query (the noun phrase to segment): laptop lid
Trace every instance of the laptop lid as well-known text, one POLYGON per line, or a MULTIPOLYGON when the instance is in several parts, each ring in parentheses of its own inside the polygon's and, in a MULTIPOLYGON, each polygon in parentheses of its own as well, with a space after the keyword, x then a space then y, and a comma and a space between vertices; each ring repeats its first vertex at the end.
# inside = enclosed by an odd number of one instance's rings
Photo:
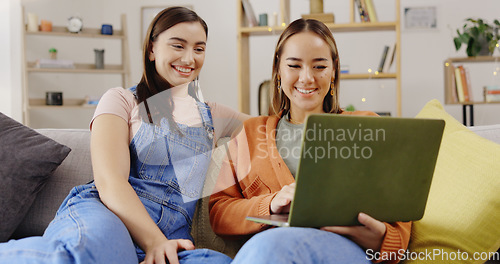
POLYGON ((325 114, 313 114, 306 119, 304 130, 302 152, 297 171, 295 196, 291 206, 289 225, 294 226, 314 227, 344 225, 358 225, 357 216, 359 212, 363 212, 383 222, 410 221, 418 220, 423 216, 445 124, 443 120, 406 118, 353 116, 325 114))

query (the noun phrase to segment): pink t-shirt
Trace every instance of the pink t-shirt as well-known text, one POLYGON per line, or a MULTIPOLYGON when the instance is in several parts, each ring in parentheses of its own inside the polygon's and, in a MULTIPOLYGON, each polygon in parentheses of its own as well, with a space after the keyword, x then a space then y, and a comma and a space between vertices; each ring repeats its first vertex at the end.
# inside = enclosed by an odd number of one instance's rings
MULTIPOLYGON (((109 89, 100 100, 90 124, 90 129, 92 129, 92 123, 95 118, 103 114, 114 114, 124 119, 129 124, 129 139, 131 143, 134 136, 139 129, 141 124, 141 119, 139 115, 139 106, 133 94, 130 90, 118 87, 109 89)), ((222 137, 231 136, 232 132, 237 129, 241 125, 244 118, 242 114, 224 105, 209 102, 207 103, 210 107, 213 121, 215 136, 214 142, 222 137)), ((173 96, 174 107, 173 116, 175 122, 191 126, 201 126, 202 122, 195 99, 189 95, 185 97, 177 97, 173 96)))

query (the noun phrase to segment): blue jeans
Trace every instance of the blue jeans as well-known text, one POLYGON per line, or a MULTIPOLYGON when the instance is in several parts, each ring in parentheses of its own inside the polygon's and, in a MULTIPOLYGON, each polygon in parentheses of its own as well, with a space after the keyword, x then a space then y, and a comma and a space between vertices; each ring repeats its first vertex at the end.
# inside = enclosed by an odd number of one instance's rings
POLYGON ((100 200, 96 189, 80 186, 73 189, 62 205, 53 221, 49 225, 42 237, 31 237, 18 240, 14 240, 0 244, 0 263, 49 263, 53 264, 66 263, 138 263, 138 260, 133 242, 125 226, 118 217, 106 208, 100 200))
MULTIPOLYGON (((58 264, 79 263, 77 264, 105 263, 136 264, 143 260, 141 256, 136 253, 136 249, 127 229, 118 217, 103 205, 98 196, 97 190, 93 187, 89 188, 88 185, 75 187, 63 203, 54 220, 50 224, 42 237, 30 237, 18 240, 14 240, 4 243, 0 243, 0 264, 45 263, 58 264)), ((181 264, 207 263, 230 263, 231 259, 222 253, 205 249, 197 249, 188 251, 179 252, 179 259, 181 264)))
POLYGON ((299 228, 292 227, 288 228, 275 228, 264 231, 254 236, 248 241, 244 245, 237 254, 232 264, 260 263, 258 264, 267 263, 279 264, 286 263, 314 264, 327 263, 347 263, 351 264, 360 263, 368 264, 370 263, 363 249, 350 240, 344 237, 333 233, 311 228, 299 228))

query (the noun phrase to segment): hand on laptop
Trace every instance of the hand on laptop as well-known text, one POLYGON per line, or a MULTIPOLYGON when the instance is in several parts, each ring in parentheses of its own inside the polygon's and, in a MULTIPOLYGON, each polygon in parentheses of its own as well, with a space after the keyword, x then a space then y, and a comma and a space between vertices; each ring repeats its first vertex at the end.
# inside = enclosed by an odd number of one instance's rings
POLYGON ((272 200, 270 204, 270 208, 271 214, 276 214, 289 213, 291 202, 293 199, 295 191, 295 181, 294 183, 287 185, 284 186, 277 194, 272 200))
POLYGON ((347 237, 354 242, 363 248, 367 249, 371 249, 376 251, 380 251, 384 236, 386 231, 386 227, 384 223, 377 220, 368 215, 363 213, 358 213, 358 221, 363 225, 359 226, 338 226, 322 227, 321 230, 323 230, 343 235, 347 237))

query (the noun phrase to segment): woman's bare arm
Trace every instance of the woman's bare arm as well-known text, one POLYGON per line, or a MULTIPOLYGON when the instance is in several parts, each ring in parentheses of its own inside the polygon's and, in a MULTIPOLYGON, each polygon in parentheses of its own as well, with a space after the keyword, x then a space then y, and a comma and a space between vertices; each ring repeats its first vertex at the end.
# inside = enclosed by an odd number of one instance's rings
POLYGON ((128 181, 130 170, 129 135, 129 127, 125 120, 115 115, 109 114, 104 114, 95 118, 92 125, 91 148, 91 153, 95 184, 99 192, 100 197, 103 203, 107 207, 121 219, 129 231, 133 239, 146 253, 146 257, 147 263, 165 263, 165 256, 168 258, 170 263, 178 263, 177 256, 177 251, 179 248, 188 249, 194 248, 191 242, 187 243, 184 241, 168 241, 149 215, 144 206, 128 181))

